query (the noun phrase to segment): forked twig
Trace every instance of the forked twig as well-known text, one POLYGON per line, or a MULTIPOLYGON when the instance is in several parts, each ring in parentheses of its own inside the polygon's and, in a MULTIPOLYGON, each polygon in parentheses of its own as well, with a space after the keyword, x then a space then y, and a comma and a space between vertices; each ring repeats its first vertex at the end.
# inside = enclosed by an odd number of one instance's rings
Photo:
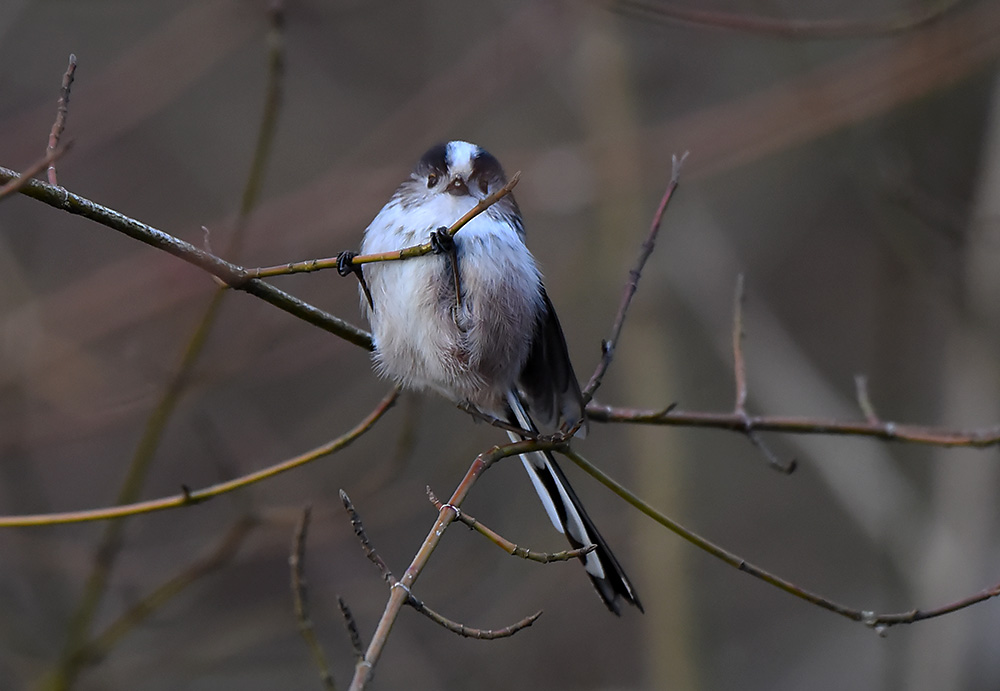
MULTIPOLYGON (((360 516, 345 492, 341 489, 340 498, 349 516, 355 533, 366 556, 378 569, 384 580, 389 583, 392 594, 390 602, 397 597, 396 592, 403 593, 399 598, 403 604, 409 605, 417 611, 448 630, 461 636, 484 640, 492 640, 511 636, 529 626, 543 613, 540 611, 502 629, 485 629, 468 626, 445 617, 428 606, 412 593, 409 585, 395 578, 382 557, 378 554, 367 535, 360 516)), ((356 669, 370 670, 375 662, 366 656, 357 663, 356 669)))

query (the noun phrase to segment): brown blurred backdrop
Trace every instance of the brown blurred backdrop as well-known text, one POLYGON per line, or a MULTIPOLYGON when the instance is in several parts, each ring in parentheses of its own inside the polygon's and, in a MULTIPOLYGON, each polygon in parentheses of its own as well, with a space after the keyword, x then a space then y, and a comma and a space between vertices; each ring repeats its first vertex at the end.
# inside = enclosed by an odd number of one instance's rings
MULTIPOLYGON (((994 425, 998 418, 998 251, 1000 2, 967 2, 931 25, 888 38, 793 40, 665 22, 619 5, 592 2, 490 3, 287 0, 283 108, 260 202, 250 218, 242 260, 249 267, 330 255, 358 245, 363 229, 428 145, 455 137, 478 142, 523 177, 516 194, 582 380, 593 371, 635 254, 670 173, 670 154, 691 151, 688 164, 599 400, 621 405, 727 411, 733 404, 730 322, 736 274, 747 276, 746 350, 751 412, 858 418, 853 377, 865 373, 876 411, 885 419, 966 427, 994 425)), ((450 531, 415 590, 430 606, 471 626, 502 627, 540 608, 544 617, 511 640, 463 640, 404 610, 376 673, 376 689, 994 689, 1000 686, 1000 606, 996 602, 878 636, 864 627, 805 604, 712 559, 645 519, 574 468, 567 468, 600 528, 636 581, 647 612, 609 616, 575 563, 543 566, 510 558, 461 527, 450 531)), ((235 520, 248 513, 262 518, 233 559, 161 607, 76 680, 78 689, 230 689, 321 688, 292 614, 287 561, 293 526, 303 504, 315 507, 307 560, 313 618, 339 684, 346 687, 352 662, 335 600, 340 593, 353 609, 367 641, 385 603, 385 585, 361 553, 335 493, 349 492, 382 556, 400 574, 435 518, 423 487, 447 496, 475 454, 505 437, 438 400, 406 396, 375 431, 344 452, 242 492, 195 507, 134 518, 94 623, 95 633, 215 544, 235 520)), ((205 225, 217 250, 231 234, 255 144, 267 77, 267 5, 257 1, 156 2, 7 0, 0 9, 0 165, 23 169, 43 153, 68 55, 79 58, 65 135, 76 147, 59 165, 61 185, 198 245, 205 225)), ((881 612, 942 605, 997 582, 997 451, 942 451, 852 439, 765 437, 780 458, 800 460, 799 472, 783 477, 742 437, 731 433, 594 424, 580 451, 673 517, 758 565, 841 602, 881 612)), ((136 444, 215 288, 204 273, 96 224, 20 197, 0 205, 0 514, 36 513, 112 504, 136 444)), ((158 497, 246 473, 322 443, 355 425, 388 389, 370 371, 366 353, 244 294, 229 294, 157 452, 142 497, 158 497)), ((0 530, 0 689, 31 688, 57 663, 104 525, 0 530)), ((465 508, 521 546, 563 550, 515 459, 489 470, 465 508)), ((727 1, 718 9, 780 18, 878 19, 920 7, 900 0, 762 3, 727 1)), ((358 324, 356 285, 326 273, 274 279, 276 285, 358 324)))

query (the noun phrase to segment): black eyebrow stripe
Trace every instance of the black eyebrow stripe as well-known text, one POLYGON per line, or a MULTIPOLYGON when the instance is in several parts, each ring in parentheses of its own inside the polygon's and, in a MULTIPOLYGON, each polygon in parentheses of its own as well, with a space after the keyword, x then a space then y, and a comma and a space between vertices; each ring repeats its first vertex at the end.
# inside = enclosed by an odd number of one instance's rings
POLYGON ((474 159, 471 173, 471 177, 481 177, 489 181, 495 181, 503 183, 506 179, 503 169, 498 160, 491 154, 484 150, 480 149, 474 159))
POLYGON ((434 172, 444 176, 447 172, 447 143, 440 143, 430 148, 421 158, 413 171, 420 174, 425 174, 434 172))

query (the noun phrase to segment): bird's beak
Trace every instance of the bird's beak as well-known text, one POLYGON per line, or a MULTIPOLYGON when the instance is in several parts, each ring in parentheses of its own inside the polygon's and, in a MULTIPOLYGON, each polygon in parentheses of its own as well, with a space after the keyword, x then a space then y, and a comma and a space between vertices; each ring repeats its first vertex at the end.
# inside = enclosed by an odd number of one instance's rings
POLYGON ((469 196, 469 191, 466 182, 460 177, 455 177, 449 184, 446 189, 446 191, 455 196, 469 196))

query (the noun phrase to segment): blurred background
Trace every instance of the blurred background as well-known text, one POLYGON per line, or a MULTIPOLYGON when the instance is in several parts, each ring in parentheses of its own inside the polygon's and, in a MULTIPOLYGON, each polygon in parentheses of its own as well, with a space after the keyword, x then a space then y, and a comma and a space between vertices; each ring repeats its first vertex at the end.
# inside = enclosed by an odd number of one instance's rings
MULTIPOLYGON (((252 267, 327 256, 358 246, 364 228, 428 146, 454 137, 475 141, 523 176, 516 194, 581 379, 589 378, 676 153, 691 153, 599 399, 614 405, 726 412, 734 406, 731 325, 735 277, 746 275, 745 341, 750 413, 861 419, 853 377, 866 374, 873 407, 883 419, 967 429, 998 423, 1000 107, 1000 2, 962 2, 925 26, 878 37, 801 38, 667 21, 658 3, 287 0, 280 110, 258 201, 243 222, 239 212, 265 110, 275 35, 263 0, 7 2, 0 10, 0 165, 21 170, 43 155, 69 53, 79 59, 64 138, 76 146, 58 165, 60 185, 200 246, 206 225, 214 250, 252 267), (244 233, 239 255, 225 251, 240 226, 244 233)), ((287 556, 301 507, 314 506, 306 562, 313 621, 341 689, 354 665, 335 596, 348 602, 367 641, 384 606, 387 588, 360 550, 336 493, 349 492, 376 547, 399 575, 435 520, 423 488, 448 496, 476 454, 505 438, 440 400, 406 395, 375 430, 347 450, 260 485, 193 507, 133 518, 109 538, 107 523, 0 530, 0 689, 322 689, 292 612, 287 556), (161 586, 187 574, 189 582, 139 622, 119 619, 161 586), (98 654, 53 677, 76 642, 100 638, 98 654), (220 544, 236 550, 202 571, 220 544), (102 544, 110 568, 93 574, 102 544), (253 528, 227 538, 247 515, 253 528)), ((348 430, 374 407, 389 387, 370 372, 368 353, 244 294, 225 294, 159 437, 151 422, 217 289, 207 274, 101 226, 20 196, 0 202, 0 513, 7 516, 113 505, 142 440, 155 437, 138 497, 154 498, 236 477, 312 448, 348 430)), ((500 628, 542 608, 538 623, 508 640, 462 640, 406 609, 395 626, 372 689, 994 689, 1000 687, 1000 604, 992 602, 878 636, 866 627, 799 601, 698 551, 645 518, 573 467, 566 470, 635 583, 647 610, 610 616, 576 563, 541 565, 511 558, 462 527, 449 531, 414 592, 432 607, 470 626, 500 628)), ((996 450, 945 450, 848 438, 763 436, 779 459, 800 461, 797 473, 781 476, 743 436, 728 432, 594 423, 578 450, 670 516, 743 557, 795 583, 857 608, 886 612, 941 606, 997 583, 999 461, 996 450)), ((518 544, 549 552, 563 549, 516 460, 494 466, 473 490, 466 511, 518 544)), ((718 1, 717 11, 777 19, 878 22, 928 11, 929 2, 718 1)), ((273 279, 280 288, 360 325, 355 282, 325 272, 273 279)))

